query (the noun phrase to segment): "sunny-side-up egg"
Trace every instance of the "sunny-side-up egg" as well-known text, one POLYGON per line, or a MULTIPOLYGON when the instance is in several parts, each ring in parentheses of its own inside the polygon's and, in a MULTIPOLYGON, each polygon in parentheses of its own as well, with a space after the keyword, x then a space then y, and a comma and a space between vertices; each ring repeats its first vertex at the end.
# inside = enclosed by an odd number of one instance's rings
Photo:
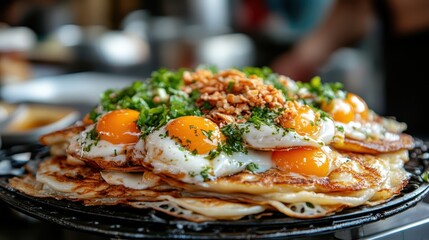
POLYGON ((336 130, 334 122, 329 117, 322 117, 320 113, 316 113, 311 107, 294 101, 290 101, 286 103, 285 109, 282 115, 279 119, 281 126, 270 126, 266 125, 256 126, 251 123, 242 124, 240 127, 248 129, 244 134, 243 138, 248 146, 254 149, 265 150, 273 150, 299 146, 316 147, 320 147, 326 145, 335 140, 339 140, 343 138, 342 133, 336 130))
POLYGON ((322 109, 331 115, 334 120, 336 125, 342 128, 346 137, 359 140, 364 140, 369 138, 382 139, 393 141, 399 139, 399 137, 396 133, 404 130, 405 128, 404 124, 394 121, 395 120, 382 119, 382 121, 375 121, 375 114, 369 110, 367 103, 362 98, 355 94, 348 92, 345 98, 338 98, 334 99, 329 102, 322 102, 322 109))
POLYGON ((97 123, 88 125, 85 130, 78 135, 70 142, 70 146, 68 148, 68 152, 79 159, 97 161, 100 166, 106 165, 107 166, 110 164, 103 164, 110 161, 113 162, 118 166, 126 163, 127 152, 130 151, 138 140, 141 133, 136 124, 139 115, 138 111, 128 109, 112 110, 104 114, 100 117, 97 123))
MULTIPOLYGON (((136 148, 145 153, 144 161, 152 167, 154 172, 164 174, 179 180, 190 183, 198 183, 224 176, 229 176, 247 170, 255 173, 264 172, 272 168, 277 168, 281 170, 302 175, 325 177, 331 170, 331 159, 324 148, 319 144, 315 147, 308 144, 308 140, 304 141, 299 146, 296 141, 279 151, 262 151, 249 148, 245 151, 228 154, 222 151, 212 158, 210 153, 217 150, 219 144, 224 144, 224 137, 218 126, 208 119, 196 116, 185 116, 170 121, 165 127, 153 132, 137 143, 136 148)), ((281 143, 274 143, 276 147, 281 143)))
POLYGON ((145 153, 144 161, 152 166, 155 173, 162 173, 189 183, 196 183, 215 179, 219 177, 231 175, 242 171, 250 166, 254 166, 253 172, 262 172, 274 167, 271 158, 271 152, 266 152, 250 150, 246 152, 235 152, 230 155, 220 151, 214 158, 209 156, 212 151, 216 151, 225 138, 216 124, 210 120, 199 116, 184 116, 172 120, 163 127, 158 130, 153 132, 139 142, 135 148, 145 153))

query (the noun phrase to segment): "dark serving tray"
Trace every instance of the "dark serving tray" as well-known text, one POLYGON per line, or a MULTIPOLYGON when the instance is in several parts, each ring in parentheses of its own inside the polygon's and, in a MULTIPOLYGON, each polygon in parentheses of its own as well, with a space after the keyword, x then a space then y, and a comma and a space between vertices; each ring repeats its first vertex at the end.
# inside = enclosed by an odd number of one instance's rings
POLYGON ((301 219, 291 218, 279 213, 257 219, 251 216, 235 221, 212 221, 201 223, 196 223, 184 220, 180 220, 154 210, 136 209, 128 207, 114 206, 95 206, 91 207, 85 206, 78 202, 48 198, 37 198, 26 195, 13 189, 8 186, 8 178, 21 173, 19 171, 26 162, 22 160, 18 162, 10 156, 27 152, 30 159, 29 163, 33 163, 41 159, 47 152, 43 146, 35 145, 21 146, 0 151, 0 162, 10 161, 11 174, 4 174, 0 179, 0 199, 12 208, 27 215, 68 228, 117 238, 140 239, 273 239, 280 239, 320 235, 355 227, 380 220, 394 215, 414 206, 422 200, 429 192, 429 184, 422 181, 420 175, 427 167, 428 150, 426 145, 421 141, 417 141, 416 148, 410 151, 410 162, 405 166, 412 176, 409 183, 400 195, 385 203, 371 207, 361 207, 351 208, 327 217, 312 219, 301 219))

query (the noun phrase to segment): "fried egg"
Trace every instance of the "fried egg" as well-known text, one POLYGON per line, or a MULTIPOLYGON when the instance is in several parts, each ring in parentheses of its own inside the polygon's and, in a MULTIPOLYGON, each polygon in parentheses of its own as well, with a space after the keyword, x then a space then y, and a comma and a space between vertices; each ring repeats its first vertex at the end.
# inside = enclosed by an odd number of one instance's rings
POLYGON ((336 127, 343 130, 345 138, 344 142, 336 142, 332 145, 340 149, 365 153, 379 153, 396 151, 402 149, 411 149, 414 145, 411 137, 405 134, 400 133, 406 129, 406 125, 393 119, 389 119, 379 116, 369 109, 365 101, 358 96, 352 93, 347 93, 346 98, 336 98, 329 102, 322 102, 322 109, 330 114, 335 123, 336 127))
POLYGON ((322 103, 322 109, 328 112, 339 126, 343 129, 346 137, 358 140, 364 140, 368 138, 373 138, 391 140, 397 140, 398 136, 397 134, 388 132, 386 128, 379 122, 373 121, 373 113, 369 111, 369 109, 365 101, 357 95, 352 93, 348 93, 344 99, 340 98, 334 99, 328 104, 326 103, 322 103))
POLYGON ((251 166, 253 172, 262 172, 273 167, 271 159, 271 152, 266 152, 250 150, 246 152, 235 152, 229 155, 223 152, 214 157, 210 157, 210 152, 216 150, 223 137, 218 126, 209 120, 201 117, 193 116, 187 116, 172 120, 165 126, 153 132, 136 144, 136 152, 144 152, 144 162, 152 168, 154 173, 162 173, 189 183, 195 183, 202 182, 220 177, 234 174, 243 171, 251 166), (175 134, 180 132, 180 136, 175 134))
MULTIPOLYGON (((258 148, 273 148, 281 146, 280 151, 262 151, 251 149, 229 153, 222 151, 216 152, 225 138, 217 125, 206 118, 194 116, 187 116, 172 120, 167 125, 148 135, 145 139, 141 139, 136 145, 136 152, 143 158, 143 162, 155 173, 167 175, 188 183, 199 183, 209 180, 213 180, 220 177, 229 176, 248 170, 255 173, 261 173, 273 168, 279 168, 292 173, 322 177, 327 175, 331 170, 331 165, 332 158, 329 154, 328 148, 321 148, 321 143, 298 138, 294 135, 286 133, 276 139, 268 126, 262 126, 258 130, 254 127, 249 129, 246 138, 256 138, 260 133, 264 137, 274 142, 269 145, 258 146, 258 148)), ((333 123, 328 127, 333 128, 333 123)), ((278 131, 274 133, 279 135, 278 131)))
POLYGON ((343 129, 346 137, 358 140, 375 139, 384 139, 387 141, 393 141, 398 140, 399 136, 397 133, 404 131, 406 127, 401 123, 379 117, 373 112, 369 110, 368 106, 362 98, 355 94, 348 92, 345 98, 337 98, 332 100, 328 103, 326 102, 322 102, 322 110, 323 110, 330 114, 336 125, 343 129))
POLYGON ((320 127, 317 133, 309 136, 305 134, 301 134, 292 129, 288 130, 280 127, 264 125, 257 127, 255 125, 246 123, 239 126, 246 130, 243 135, 243 138, 248 146, 254 149, 265 150, 285 149, 286 148, 299 146, 318 147, 328 144, 334 140, 335 132, 335 125, 329 118, 321 121, 320 127))
POLYGON ((88 125, 81 133, 74 136, 70 142, 70 144, 67 149, 67 153, 73 157, 93 165, 102 169, 114 169, 124 167, 123 171, 128 170, 139 169, 135 166, 129 167, 130 163, 128 161, 135 144, 139 138, 140 132, 135 123, 138 117, 139 112, 127 109, 117 110, 111 111, 101 116, 97 123, 88 125))
POLYGON ((94 126, 90 125, 83 131, 78 135, 75 136, 70 143, 70 145, 68 148, 68 152, 78 156, 82 158, 88 158, 92 159, 96 158, 100 158, 106 161, 111 161, 124 162, 126 159, 126 150, 128 146, 127 144, 114 144, 108 141, 104 140, 91 139, 90 135, 94 128, 94 126))
POLYGON ((245 129, 243 137, 248 146, 254 149, 265 150, 282 149, 291 147, 302 146, 319 147, 331 143, 336 137, 338 140, 343 138, 340 132, 336 131, 334 122, 329 117, 322 117, 320 113, 315 112, 312 108, 308 106, 295 101, 289 101, 285 103, 284 109, 278 120, 280 126, 274 125, 267 125, 255 126, 254 124, 250 123, 241 124, 240 127, 245 129))

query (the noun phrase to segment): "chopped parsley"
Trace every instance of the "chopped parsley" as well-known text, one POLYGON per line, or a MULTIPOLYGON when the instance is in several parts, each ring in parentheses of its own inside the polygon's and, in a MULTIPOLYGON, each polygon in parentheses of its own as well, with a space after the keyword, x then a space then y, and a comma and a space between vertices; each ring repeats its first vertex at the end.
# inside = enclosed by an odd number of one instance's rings
POLYGON ((91 143, 87 145, 86 146, 86 141, 84 144, 83 151, 88 152, 90 151, 93 145, 93 143, 91 143))
POLYGON ((283 109, 273 110, 266 107, 262 108, 258 107, 254 107, 252 110, 252 114, 248 120, 248 122, 253 123, 258 130, 262 125, 266 125, 270 126, 275 125, 275 119, 281 114, 282 110, 283 109))
POLYGON ((218 146, 218 151, 220 151, 224 152, 229 155, 231 155, 235 152, 242 152, 247 153, 247 149, 244 144, 243 135, 244 133, 249 131, 250 130, 246 127, 239 127, 238 125, 234 124, 228 124, 221 128, 221 132, 226 136, 226 144, 218 146))
POLYGON ((207 130, 201 129, 202 132, 204 136, 206 136, 211 142, 212 140, 213 134, 213 130, 205 131, 207 130))
POLYGON ((257 164, 253 162, 252 162, 247 165, 246 166, 246 170, 247 170, 253 173, 257 170, 259 169, 259 168, 258 164, 257 164))
POLYGON ((221 146, 218 146, 218 148, 214 150, 209 151, 208 155, 207 155, 206 159, 211 160, 212 160, 218 156, 219 156, 221 150, 221 146))
POLYGON ((217 148, 213 150, 210 151, 205 159, 212 160, 218 156, 222 152, 226 153, 227 155, 231 155, 236 152, 240 152, 248 154, 247 153, 247 148, 246 148, 244 143, 243 136, 244 133, 249 131, 248 127, 239 127, 238 125, 234 124, 230 124, 226 125, 220 129, 226 138, 226 142, 222 144, 218 144, 217 148))
POLYGON ((86 138, 89 138, 93 142, 89 144, 88 145, 86 141, 83 142, 84 148, 83 146, 83 151, 88 152, 91 150, 92 146, 96 146, 98 143, 100 139, 100 137, 97 131, 96 130, 95 125, 88 133, 87 135, 86 133, 86 138))
POLYGON ((176 71, 171 71, 163 68, 153 72, 150 78, 144 81, 135 81, 129 86, 122 89, 108 89, 100 96, 100 104, 92 109, 89 116, 94 123, 102 113, 118 109, 131 109, 139 111, 140 113, 137 123, 138 127, 142 130, 142 137, 164 125, 170 120, 181 116, 192 115, 202 115, 195 102, 199 95, 198 91, 192 91, 189 95, 180 90, 184 83, 182 77, 185 69, 180 69, 176 71))
POLYGON ((96 132, 96 127, 94 127, 87 133, 90 133, 86 136, 88 137, 92 140, 98 141, 99 140, 99 136, 97 130, 96 132))
POLYGON ((343 126, 339 125, 337 125, 335 126, 338 131, 342 133, 344 133, 345 130, 343 126))
POLYGON ((149 104, 148 100, 152 99, 152 95, 149 90, 148 85, 142 82, 134 82, 133 84, 125 88, 116 90, 112 89, 108 89, 101 95, 100 100, 100 106, 95 108, 90 112, 89 116, 92 121, 96 122, 97 118, 101 115, 101 112, 105 112, 110 111, 117 109, 130 109, 139 110, 145 108, 149 108, 149 104))
POLYGON ((315 111, 320 113, 320 119, 328 119, 332 117, 327 113, 326 112, 321 110, 322 109, 313 108, 315 111))
POLYGON ((234 84, 236 84, 232 81, 230 81, 227 86, 227 88, 228 92, 232 92, 234 88, 234 84))
POLYGON ((260 67, 262 68, 256 67, 245 67, 241 70, 247 75, 245 76, 251 77, 249 76, 255 75, 259 77, 260 78, 265 79, 269 77, 269 76, 273 74, 272 70, 268 67, 260 67))
POLYGON ((213 109, 213 107, 208 101, 204 101, 201 107, 203 110, 209 110, 213 109))
POLYGON ((209 173, 211 169, 210 166, 206 166, 201 170, 200 174, 202 177, 204 181, 210 180, 210 173, 209 173))
POLYGON ((142 128, 143 132, 142 136, 145 136, 151 132, 157 129, 167 123, 169 119, 167 106, 163 105, 160 105, 160 106, 149 109, 142 109, 139 115, 139 117, 137 121, 137 125, 141 130, 142 128))
POLYGON ((338 82, 332 83, 322 83, 321 78, 317 76, 313 78, 308 82, 297 82, 298 87, 301 89, 306 89, 311 93, 315 95, 318 99, 315 107, 320 108, 320 102, 324 102, 328 103, 334 99, 339 98, 344 98, 345 96, 345 91, 342 91, 343 87, 343 84, 338 82))
POLYGON ((177 71, 171 71, 164 68, 154 71, 151 76, 150 83, 150 85, 154 87, 155 88, 161 88, 168 89, 170 88, 178 90, 183 84, 182 76, 185 69, 180 69, 177 71))

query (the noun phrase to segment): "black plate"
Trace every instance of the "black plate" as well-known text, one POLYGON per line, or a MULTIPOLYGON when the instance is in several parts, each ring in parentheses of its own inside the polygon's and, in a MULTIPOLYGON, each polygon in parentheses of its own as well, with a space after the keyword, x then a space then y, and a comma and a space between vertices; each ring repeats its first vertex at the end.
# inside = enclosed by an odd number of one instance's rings
MULTIPOLYGON (((405 168, 412 174, 409 184, 401 193, 390 201, 373 207, 360 207, 347 209, 334 215, 316 219, 299 219, 291 218, 279 213, 257 219, 251 216, 237 221, 213 221, 202 223, 195 223, 177 219, 153 210, 136 209, 127 207, 113 206, 103 206, 87 207, 77 202, 47 198, 42 199, 29 196, 14 190, 7 185, 9 176, 0 177, 0 199, 13 208, 23 213, 45 221, 57 224, 67 228, 94 233, 111 237, 123 238, 146 239, 217 239, 221 238, 236 239, 281 239, 304 236, 320 235, 355 227, 389 217, 412 207, 421 201, 429 193, 429 185, 423 182, 420 176, 421 172, 427 168, 427 146, 418 140, 417 147, 410 152, 411 160, 405 168)), ((28 151, 32 160, 37 159, 46 154, 46 149, 37 145, 33 145, 4 150, 0 152, 0 157, 11 162, 10 166, 20 169, 23 164, 10 157, 16 153, 28 151)))

